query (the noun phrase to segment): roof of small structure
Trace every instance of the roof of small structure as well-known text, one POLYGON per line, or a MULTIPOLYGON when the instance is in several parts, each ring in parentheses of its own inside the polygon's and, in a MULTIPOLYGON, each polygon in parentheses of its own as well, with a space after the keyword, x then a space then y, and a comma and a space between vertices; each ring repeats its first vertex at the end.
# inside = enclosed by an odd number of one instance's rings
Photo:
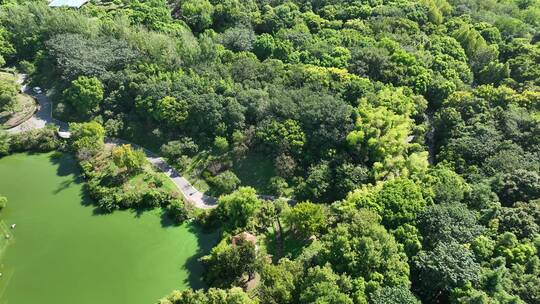
POLYGON ((65 6, 70 7, 79 8, 87 2, 90 0, 51 0, 49 4, 50 7, 58 7, 65 6))

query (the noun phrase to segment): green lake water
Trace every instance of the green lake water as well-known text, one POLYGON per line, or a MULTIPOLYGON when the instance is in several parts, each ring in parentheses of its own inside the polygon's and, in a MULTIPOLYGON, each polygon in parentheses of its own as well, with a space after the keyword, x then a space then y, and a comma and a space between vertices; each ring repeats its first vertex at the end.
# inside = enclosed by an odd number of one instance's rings
POLYGON ((65 304, 69 303, 88 304, 151 304, 175 289, 183 289, 189 287, 201 287, 201 266, 196 260, 213 245, 217 236, 203 233, 192 225, 173 226, 158 210, 141 212, 120 211, 104 215, 98 214, 85 195, 75 162, 67 155, 48 154, 18 154, 0 158, 0 195, 8 197, 8 206, 0 214, 0 304, 65 304), (5 234, 9 234, 10 238, 6 243, 5 234), (16 224, 15 230, 10 228, 10 224, 16 224))

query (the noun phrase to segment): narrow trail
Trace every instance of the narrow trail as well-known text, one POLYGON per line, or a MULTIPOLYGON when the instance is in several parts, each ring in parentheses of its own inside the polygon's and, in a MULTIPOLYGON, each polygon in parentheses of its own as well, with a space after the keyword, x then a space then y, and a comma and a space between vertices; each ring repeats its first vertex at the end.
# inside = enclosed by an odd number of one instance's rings
MULTIPOLYGON (((137 149, 142 149, 145 154, 148 161, 157 169, 161 171, 172 180, 185 199, 196 207, 202 209, 211 209, 217 207, 217 198, 208 195, 198 190, 184 177, 175 169, 167 163, 165 159, 145 148, 125 140, 114 138, 106 138, 106 143, 115 145, 128 144, 137 149)), ((22 91, 36 99, 39 104, 39 109, 33 116, 23 123, 16 127, 7 130, 8 133, 13 134, 44 128, 48 124, 53 124, 59 127, 59 136, 65 138, 70 138, 69 127, 67 123, 54 119, 52 112, 53 107, 52 102, 48 96, 44 94, 37 94, 25 85, 26 75, 21 75, 19 81, 21 85, 22 91)), ((259 199, 270 200, 275 200, 279 198, 268 195, 258 195, 259 199)), ((283 198, 290 203, 295 203, 293 199, 283 198)))

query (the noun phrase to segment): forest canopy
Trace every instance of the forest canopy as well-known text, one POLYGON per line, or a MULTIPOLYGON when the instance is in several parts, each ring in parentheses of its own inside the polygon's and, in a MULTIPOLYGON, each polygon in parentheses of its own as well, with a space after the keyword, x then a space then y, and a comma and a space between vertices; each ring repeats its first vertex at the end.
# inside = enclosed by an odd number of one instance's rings
MULTIPOLYGON (((157 0, 92 0, 80 9, 48 8, 45 1, 0 0, 0 62, 30 74, 30 83, 44 87, 55 103, 54 114, 60 120, 78 123, 93 121, 88 125, 74 124, 77 135, 89 128, 103 136, 124 138, 161 152, 170 163, 218 197, 218 208, 198 216, 199 223, 220 228, 223 240, 203 259, 209 291, 175 291, 160 303, 480 303, 540 303, 540 0, 157 0), (233 246, 234 235, 245 231, 259 235, 259 247, 245 240, 233 246), (272 194, 299 202, 291 206, 282 200, 264 201, 256 194, 272 194), (249 183, 252 177, 266 176, 266 184, 249 183), (253 277, 260 279, 256 288, 246 288, 253 277), (248 175, 238 168, 251 160, 248 175)), ((142 155, 122 147, 114 151, 116 165, 134 173, 141 167, 142 155)), ((14 89, 8 83, 0 87, 0 107, 8 103, 14 89)), ((88 148, 90 139, 81 135, 78 146, 88 148)), ((10 143, 0 133, 0 150, 10 143)))

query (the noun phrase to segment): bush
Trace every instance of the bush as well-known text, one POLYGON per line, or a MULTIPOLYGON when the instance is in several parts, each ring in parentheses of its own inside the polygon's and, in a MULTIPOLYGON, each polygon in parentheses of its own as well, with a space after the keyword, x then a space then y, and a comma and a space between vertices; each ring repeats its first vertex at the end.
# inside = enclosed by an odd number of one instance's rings
POLYGON ((14 152, 34 151, 37 152, 47 152, 59 149, 62 145, 62 143, 57 136, 57 127, 49 124, 46 128, 33 130, 27 132, 16 134, 11 137, 11 151, 14 152))
POLYGON ((228 170, 221 173, 216 176, 211 176, 207 178, 208 183, 215 188, 215 190, 222 194, 226 193, 230 193, 238 188, 240 181, 238 177, 232 172, 232 171, 228 170))
POLYGON ((5 79, 1 78, 0 81, 0 111, 9 109, 15 104, 17 95, 19 90, 17 84, 14 80, 10 79, 5 79))
POLYGON ((229 148, 229 144, 226 138, 218 136, 216 137, 215 137, 213 145, 217 152, 220 153, 226 153, 229 148))
POLYGON ((7 155, 9 154, 10 150, 11 143, 11 139, 9 135, 5 132, 0 130, 0 156, 7 155))
POLYGON ((23 73, 31 75, 32 74, 36 71, 36 68, 34 64, 28 61, 24 60, 23 60, 18 63, 18 69, 23 73))
POLYGON ((168 143, 161 146, 161 151, 163 155, 167 158, 172 160, 176 160, 185 155, 192 156, 198 152, 198 145, 194 143, 193 139, 189 137, 184 137, 179 140, 169 141, 168 143))
POLYGON ((189 218, 189 214, 188 209, 186 206, 186 204, 183 200, 179 199, 175 199, 171 201, 170 201, 169 205, 168 205, 166 210, 168 215, 178 224, 179 224, 188 219, 189 218))
POLYGON ((4 209, 7 205, 8 200, 7 199, 6 197, 0 196, 0 210, 4 209))

